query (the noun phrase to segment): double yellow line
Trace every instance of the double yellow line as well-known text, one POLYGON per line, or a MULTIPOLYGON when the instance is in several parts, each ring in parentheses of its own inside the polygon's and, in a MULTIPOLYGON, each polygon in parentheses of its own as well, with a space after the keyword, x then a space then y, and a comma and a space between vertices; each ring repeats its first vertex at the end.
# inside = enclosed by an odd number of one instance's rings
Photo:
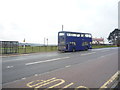
POLYGON ((101 88, 108 88, 108 84, 109 86, 113 81, 118 79, 120 75, 120 71, 117 71, 111 78, 100 87, 100 89, 101 90, 101 88))

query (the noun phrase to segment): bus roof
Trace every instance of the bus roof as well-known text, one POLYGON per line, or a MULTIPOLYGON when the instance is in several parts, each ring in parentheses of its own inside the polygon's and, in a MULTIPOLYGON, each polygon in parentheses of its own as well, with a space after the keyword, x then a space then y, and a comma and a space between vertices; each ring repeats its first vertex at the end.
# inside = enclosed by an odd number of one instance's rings
POLYGON ((71 33, 80 34, 78 33, 85 34, 92 34, 90 33, 85 33, 77 32, 65 31, 60 31, 57 33, 71 33))

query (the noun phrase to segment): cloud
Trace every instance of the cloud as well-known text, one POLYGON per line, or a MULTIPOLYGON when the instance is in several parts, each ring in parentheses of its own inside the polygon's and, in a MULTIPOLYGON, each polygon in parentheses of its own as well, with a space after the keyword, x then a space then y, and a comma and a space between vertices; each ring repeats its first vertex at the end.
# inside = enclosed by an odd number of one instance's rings
POLYGON ((0 18, 0 31, 1 31, 0 35, 0 39, 3 40, 17 40, 21 42, 22 42, 25 37, 27 42, 30 42, 43 43, 44 39, 44 37, 49 38, 49 43, 56 43, 57 45, 57 32, 61 30, 61 26, 64 25, 64 30, 66 31, 70 31, 87 32, 92 33, 94 37, 104 37, 106 38, 110 31, 117 27, 118 23, 117 22, 117 17, 118 15, 117 10, 117 6, 118 0, 33 0, 2 0, 4 1, 0 1, 0 13, 1 11, 0 18))

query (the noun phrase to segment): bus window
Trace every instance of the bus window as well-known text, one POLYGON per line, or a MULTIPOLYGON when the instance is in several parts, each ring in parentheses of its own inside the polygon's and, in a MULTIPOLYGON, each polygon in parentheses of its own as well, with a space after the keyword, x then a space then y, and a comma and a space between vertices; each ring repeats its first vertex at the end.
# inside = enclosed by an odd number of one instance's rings
POLYGON ((82 46, 84 46, 88 45, 88 42, 84 42, 83 41, 82 46))
POLYGON ((65 43, 66 42, 62 41, 59 43, 64 45, 65 43))
POLYGON ((59 36, 64 36, 66 34, 64 33, 59 33, 59 36))
POLYGON ((71 34, 69 33, 67 33, 67 36, 71 36, 71 34))
POLYGON ((70 45, 76 45, 76 42, 70 42, 70 45))
POLYGON ((72 34, 73 37, 76 37, 76 34, 72 34))
POLYGON ((80 34, 76 34, 76 37, 80 37, 80 34))
POLYGON ((77 37, 77 34, 73 33, 67 33, 67 36, 77 37))
POLYGON ((74 43, 72 44, 76 46, 76 42, 72 42, 74 43))
POLYGON ((84 37, 84 34, 81 34, 81 37, 84 37))
POLYGON ((88 45, 88 42, 85 42, 85 45, 88 45))
POLYGON ((82 42, 82 46, 85 46, 84 42, 82 42))
POLYGON ((85 37, 89 37, 89 34, 85 34, 85 37))
POLYGON ((89 35, 90 39, 92 36, 90 33, 89 35))
POLYGON ((90 45, 92 45, 92 42, 90 42, 90 45))

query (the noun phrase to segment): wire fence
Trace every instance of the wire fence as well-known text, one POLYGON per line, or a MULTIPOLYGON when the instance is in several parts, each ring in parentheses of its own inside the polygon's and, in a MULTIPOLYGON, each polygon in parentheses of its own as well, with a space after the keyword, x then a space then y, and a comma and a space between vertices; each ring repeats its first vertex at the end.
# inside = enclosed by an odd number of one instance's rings
MULTIPOLYGON (((22 46, 19 46, 15 48, 11 47, 9 47, 5 48, 7 47, 3 48, 5 47, 0 47, 0 54, 23 54, 32 53, 45 52, 57 51, 58 49, 58 47, 56 46, 24 46, 26 47, 22 46)), ((102 48, 113 47, 117 47, 114 45, 92 45, 93 50, 95 48, 102 48)))
POLYGON ((17 53, 18 52, 18 48, 19 44, 18 41, 0 41, 0 54, 10 54, 17 53))
POLYGON ((18 53, 32 53, 43 52, 56 51, 57 50, 57 46, 27 46, 25 47, 19 47, 18 49, 18 53))
POLYGON ((0 54, 15 54, 16 53, 16 54, 37 53, 37 52, 50 52, 50 51, 57 51, 57 46, 25 46, 25 47, 19 46, 17 49, 14 50, 14 49, 11 49, 11 48, 4 48, 2 47, 2 48, 0 48, 0 54), (10 53, 12 51, 12 53, 10 53), (14 52, 13 52, 14 51, 14 52))

